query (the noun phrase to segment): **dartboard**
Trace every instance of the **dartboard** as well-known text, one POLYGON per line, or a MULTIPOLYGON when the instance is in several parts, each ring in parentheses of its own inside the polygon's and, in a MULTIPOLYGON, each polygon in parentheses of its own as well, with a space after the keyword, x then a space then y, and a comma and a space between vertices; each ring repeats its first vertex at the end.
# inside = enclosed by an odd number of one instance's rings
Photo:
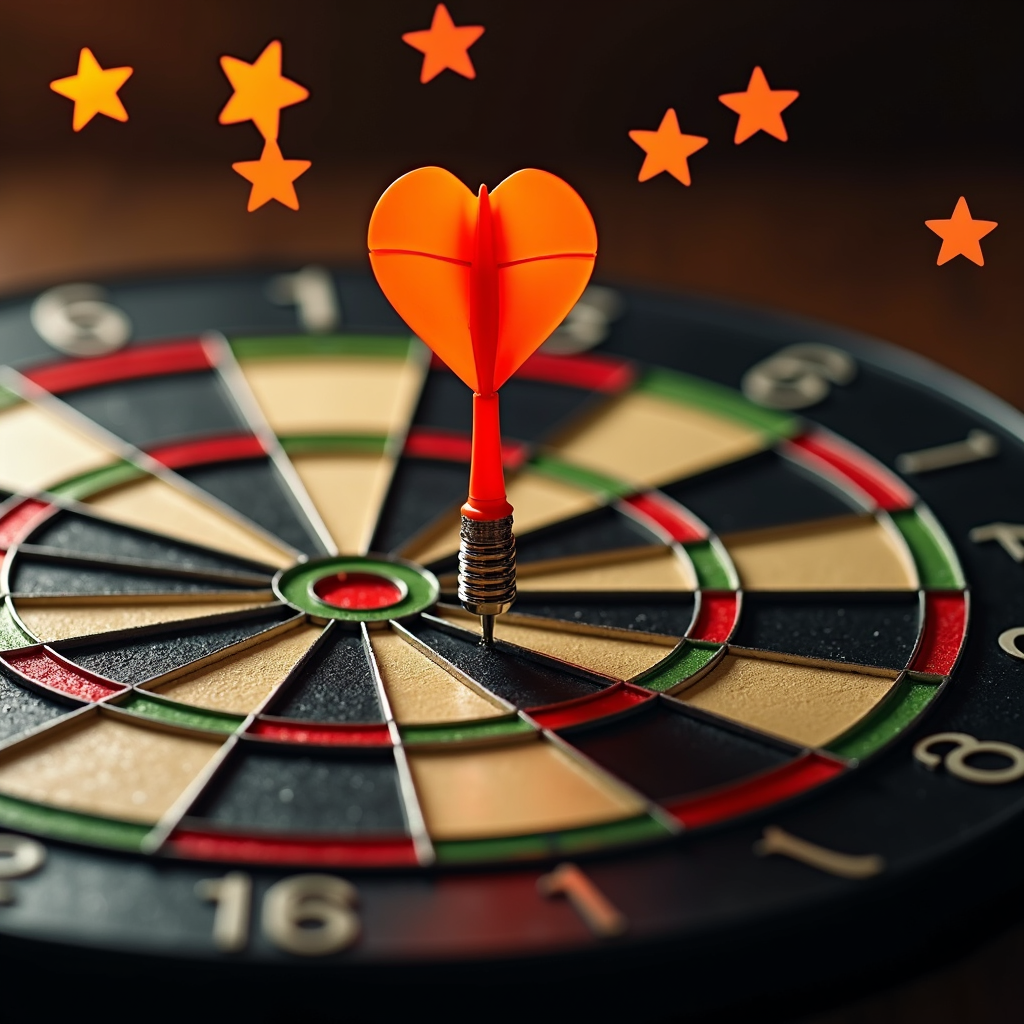
MULTIPOLYGON (((900 887, 1019 826, 1024 809, 1024 419, 992 397, 921 360, 841 331, 690 299, 596 286, 502 392, 503 455, 518 547, 518 598, 488 646, 456 597, 459 504, 465 500, 470 452, 470 393, 397 319, 367 274, 305 271, 59 287, 0 309, 0 470, 4 597, 0 634, 0 928, 9 941, 43 940, 77 956, 88 950, 338 973, 369 966, 509 964, 674 948, 680 955, 801 928, 808 949, 839 928, 859 944, 896 926, 900 887)), ((695 1006, 712 984, 695 970, 684 977, 695 1006)))

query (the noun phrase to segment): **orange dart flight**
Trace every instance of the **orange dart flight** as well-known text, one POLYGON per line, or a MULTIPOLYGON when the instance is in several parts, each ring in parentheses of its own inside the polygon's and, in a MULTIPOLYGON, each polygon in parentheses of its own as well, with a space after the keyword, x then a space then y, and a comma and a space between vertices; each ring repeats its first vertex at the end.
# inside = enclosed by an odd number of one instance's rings
POLYGON ((469 497, 463 508, 463 544, 460 553, 460 598, 466 608, 482 616, 485 639, 489 638, 494 614, 507 609, 515 595, 514 545, 501 461, 497 390, 548 337, 576 303, 589 280, 596 257, 597 237, 592 215, 579 195, 562 179, 538 169, 523 169, 506 178, 492 193, 483 185, 476 196, 448 170, 425 166, 398 179, 383 193, 372 215, 367 233, 371 264, 382 290, 403 319, 474 392, 473 442, 469 497), (495 541, 484 527, 497 521, 507 522, 507 535, 495 541), (505 566, 504 583, 490 578, 499 562, 505 566), (488 556, 476 565, 470 555, 489 545, 488 556))
POLYGON ((128 115, 117 92, 133 73, 133 68, 127 66, 123 67, 103 69, 89 48, 81 48, 76 75, 52 81, 50 85, 51 90, 74 101, 73 130, 77 133, 99 113, 122 122, 128 121, 128 115))

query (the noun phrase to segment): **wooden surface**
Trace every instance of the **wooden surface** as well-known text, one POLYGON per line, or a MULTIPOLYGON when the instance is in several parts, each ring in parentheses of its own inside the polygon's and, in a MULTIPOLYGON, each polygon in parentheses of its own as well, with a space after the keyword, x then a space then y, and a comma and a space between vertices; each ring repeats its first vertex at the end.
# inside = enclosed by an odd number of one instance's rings
MULTIPOLYGON (((730 169, 688 190, 666 177, 639 185, 627 170, 594 171, 587 166, 561 168, 593 207, 600 234, 598 277, 717 296, 770 307, 844 325, 910 348, 976 381, 1017 406, 1024 406, 1024 245, 1024 190, 1014 167, 958 172, 905 165, 884 175, 844 164, 791 165, 777 161, 730 169), (983 241, 987 265, 978 267, 961 257, 939 268, 935 263, 940 240, 923 226, 925 218, 949 216, 958 195, 967 190, 976 216, 998 220, 1001 226, 983 241)), ((40 161, 0 168, 0 293, 29 290, 45 284, 116 274, 270 262, 337 261, 365 266, 365 228, 374 199, 405 166, 318 163, 298 184, 302 207, 297 214, 277 205, 246 214, 247 184, 225 165, 40 161)), ((492 184, 511 169, 482 167, 492 184)))
MULTIPOLYGON (((906 164, 885 174, 862 172, 844 163, 795 168, 777 162, 750 174, 737 167, 689 191, 669 180, 640 185, 627 173, 563 167, 595 211, 601 239, 599 274, 605 279, 644 283, 760 304, 853 327, 912 349, 984 385, 1008 401, 1024 406, 1024 253, 1019 234, 1024 218, 1024 191, 1011 167, 964 173, 906 164), (940 268, 934 264, 939 242, 921 224, 926 217, 947 216, 963 186, 969 177, 976 216, 1000 220, 1000 228, 984 241, 986 264, 982 269, 961 259, 940 268)), ((67 280, 98 280, 107 275, 312 260, 365 265, 365 224, 376 197, 402 166, 319 163, 299 185, 302 208, 297 214, 278 207, 245 214, 246 184, 224 164, 68 163, 53 159, 0 171, 0 292, 13 293, 67 280)), ((1024 1001, 1024 925, 1018 925, 954 964, 879 993, 838 995, 843 1005, 802 1018, 800 1024, 848 1024, 1009 1022, 1024 1001)), ((490 180, 497 181, 509 168, 495 168, 490 180)))

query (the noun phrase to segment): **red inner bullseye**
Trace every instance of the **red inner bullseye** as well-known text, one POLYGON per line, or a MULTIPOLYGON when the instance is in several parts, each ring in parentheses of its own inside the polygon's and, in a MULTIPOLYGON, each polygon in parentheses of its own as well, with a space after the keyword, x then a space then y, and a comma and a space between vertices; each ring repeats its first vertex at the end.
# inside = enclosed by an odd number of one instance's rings
POLYGON ((333 607, 349 610, 369 611, 388 607, 399 602, 404 596, 403 589, 395 582, 385 577, 366 572, 340 572, 320 579, 314 584, 313 591, 320 600, 333 607))

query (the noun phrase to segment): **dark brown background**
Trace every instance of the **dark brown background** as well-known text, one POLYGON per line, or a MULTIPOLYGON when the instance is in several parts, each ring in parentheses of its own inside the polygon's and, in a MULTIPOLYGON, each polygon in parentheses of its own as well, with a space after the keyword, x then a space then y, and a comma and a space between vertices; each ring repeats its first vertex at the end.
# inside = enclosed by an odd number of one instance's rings
MULTIPOLYGON (((783 309, 860 329, 925 354, 1024 407, 1024 191, 1022 187, 1022 3, 1016 2, 757 0, 592 0, 450 1, 456 23, 482 23, 487 31, 471 52, 479 77, 469 82, 448 71, 424 87, 417 82, 421 58, 399 36, 429 24, 434 1, 130 0, 0 0, 0 290, 10 293, 68 279, 264 262, 365 261, 365 225, 377 195, 400 173, 424 163, 442 163, 473 185, 533 164, 562 174, 580 190, 596 215, 600 237, 598 276, 709 294, 783 309), (218 126, 215 117, 231 92, 216 59, 225 52, 250 61, 275 37, 284 41, 285 73, 311 88, 311 100, 282 113, 281 144, 286 157, 311 159, 314 166, 298 183, 299 213, 275 205, 246 214, 247 185, 229 165, 259 156, 260 140, 252 125, 218 126), (120 92, 131 117, 125 125, 101 117, 73 135, 70 102, 48 91, 48 81, 74 73, 80 47, 88 45, 104 67, 130 64, 137 70, 120 92), (731 142, 736 119, 715 97, 744 89, 754 64, 762 64, 772 87, 800 89, 802 97, 784 114, 791 138, 785 145, 762 134, 737 147, 731 142), (692 188, 663 176, 642 185, 635 180, 643 155, 627 137, 628 129, 655 128, 668 105, 677 108, 682 131, 709 137, 711 144, 691 158, 692 188), (922 221, 948 217, 962 193, 976 217, 1000 222, 983 244, 983 269, 961 258, 937 268, 939 242, 922 221)), ((1018 978, 1024 930, 1019 927, 956 967, 814 1019, 821 1022, 1009 1020, 1024 999, 1018 978)))

